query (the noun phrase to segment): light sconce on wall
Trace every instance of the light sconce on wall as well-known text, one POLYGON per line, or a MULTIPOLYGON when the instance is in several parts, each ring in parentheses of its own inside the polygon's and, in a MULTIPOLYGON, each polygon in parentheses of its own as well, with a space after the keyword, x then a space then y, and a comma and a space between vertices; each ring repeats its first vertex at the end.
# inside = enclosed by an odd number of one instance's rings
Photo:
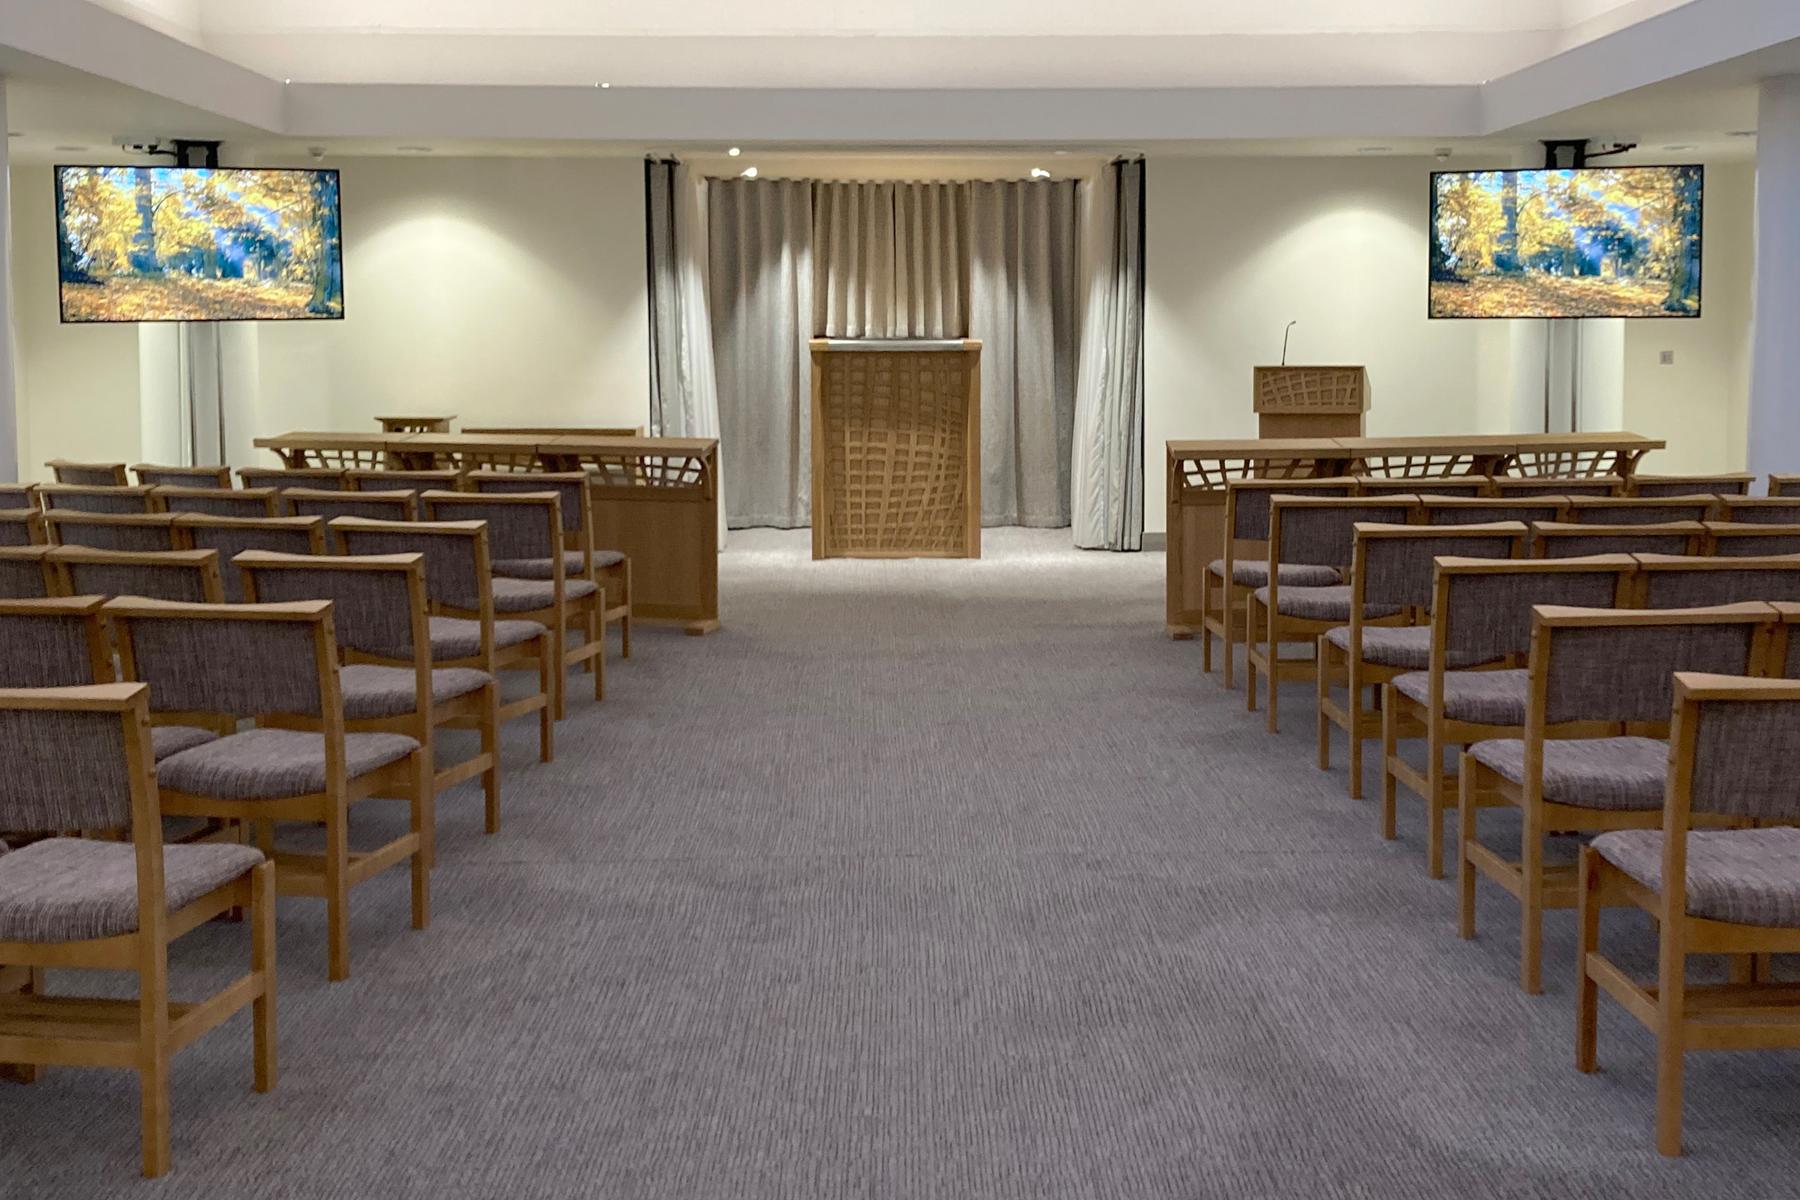
POLYGON ((759 172, 757 166, 751 166, 746 168, 740 173, 740 177, 746 179, 754 179, 758 177, 759 172))

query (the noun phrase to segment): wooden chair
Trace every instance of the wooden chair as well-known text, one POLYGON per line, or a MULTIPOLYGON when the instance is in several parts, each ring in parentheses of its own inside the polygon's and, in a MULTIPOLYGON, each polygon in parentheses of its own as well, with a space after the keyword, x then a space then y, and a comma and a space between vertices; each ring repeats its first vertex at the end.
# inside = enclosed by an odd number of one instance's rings
POLYGON ((78 546, 62 546, 49 549, 48 562, 55 574, 55 594, 63 596, 131 596, 196 603, 224 604, 219 558, 215 550, 183 550, 152 552, 126 552, 97 550, 78 546))
MULTIPOLYGON (((471 667, 435 668, 432 663, 423 554, 309 557, 247 550, 233 560, 244 577, 244 593, 249 603, 315 599, 332 600, 338 642, 346 662, 339 675, 347 729, 353 732, 396 732, 417 740, 431 772, 427 778, 427 833, 435 829, 436 798, 460 782, 480 775, 485 790, 487 834, 498 833, 500 821, 498 736, 499 698, 497 675, 471 667), (437 766, 433 733, 438 727, 476 729, 482 746, 478 754, 448 766, 437 766)), ((426 860, 435 861, 433 834, 426 860)))
MULTIPOLYGON (((1315 650, 1321 636, 1352 619, 1352 592, 1348 583, 1320 586, 1284 586, 1273 564, 1280 563, 1333 568, 1342 576, 1349 571, 1354 551, 1354 528, 1357 523, 1406 523, 1415 512, 1417 497, 1409 495, 1361 498, 1274 495, 1270 504, 1268 584, 1250 591, 1245 600, 1247 708, 1255 711, 1259 673, 1268 678, 1267 729, 1277 733, 1280 684, 1285 679, 1314 677, 1317 667, 1311 652, 1303 659, 1284 659, 1279 651, 1283 643, 1304 643, 1315 650)), ((1397 606, 1385 605, 1360 613, 1363 624, 1391 625, 1404 623, 1404 612, 1397 606)))
MULTIPOLYGON (((476 471, 466 476, 472 491, 482 494, 502 494, 554 490, 559 495, 563 528, 563 552, 566 578, 591 580, 604 591, 601 622, 602 640, 606 622, 618 622, 621 630, 621 657, 631 656, 631 563, 621 551, 597 547, 587 473, 581 472, 519 474, 515 472, 476 471)), ((492 563, 495 575, 528 580, 550 579, 553 566, 549 559, 510 560, 501 558, 492 563)))
POLYGON ((1747 496, 1755 477, 1747 473, 1724 473, 1688 475, 1657 475, 1635 474, 1627 482, 1626 496, 1634 497, 1676 497, 1706 494, 1719 497, 1747 496))
MULTIPOLYGON (((534 491, 509 494, 424 493, 421 499, 429 521, 480 520, 487 524, 491 561, 545 559, 551 566, 550 578, 541 580, 494 575, 490 586, 495 613, 510 619, 533 621, 550 629, 553 657, 562 667, 555 673, 554 712, 558 721, 566 715, 566 671, 585 666, 593 672, 595 701, 604 700, 605 597, 593 580, 567 578, 563 553, 563 526, 560 497, 556 491, 534 491), (569 630, 581 632, 583 641, 569 645, 569 630)), ((476 616, 472 611, 454 615, 476 616)))
POLYGON ((1318 766, 1329 770, 1330 731, 1333 724, 1346 732, 1349 748, 1349 796, 1359 800, 1363 793, 1363 742, 1380 737, 1379 713, 1364 706, 1364 688, 1379 688, 1396 675, 1429 667, 1431 631, 1426 623, 1434 588, 1434 564, 1437 557, 1518 558, 1524 555, 1528 532, 1524 524, 1518 522, 1445 528, 1411 525, 1356 524, 1350 579, 1349 623, 1329 630, 1321 636, 1317 649, 1318 766), (1364 613, 1399 608, 1406 624, 1399 626, 1365 626, 1364 613), (1340 706, 1333 697, 1332 687, 1345 687, 1345 701, 1340 706))
POLYGON ((345 472, 346 487, 354 491, 385 492, 408 490, 419 493, 430 490, 463 491, 463 472, 453 469, 400 470, 351 469, 345 472))
POLYGON ((1622 497, 1572 496, 1569 501, 1567 520, 1572 523, 1595 525, 1642 525, 1705 521, 1714 517, 1717 498, 1710 495, 1688 495, 1682 496, 1622 497))
POLYGON ((0 546, 9 547, 38 545, 46 542, 47 534, 42 514, 37 508, 0 509, 0 546))
POLYGON ((162 511, 154 488, 146 486, 100 486, 65 484, 44 484, 39 486, 37 495, 41 506, 47 511, 134 514, 156 513, 162 511))
POLYGON ((1491 495, 1490 482, 1486 476, 1472 475, 1450 476, 1354 476, 1354 494, 1358 496, 1379 496, 1400 495, 1478 498, 1486 498, 1491 495))
POLYGON ((1760 557, 1719 557, 1642 554, 1633 556, 1638 565, 1632 607, 1647 609, 1676 609, 1709 607, 1747 602, 1800 601, 1800 555, 1760 557))
POLYGON ((1598 994, 1602 989, 1656 1038, 1656 1147, 1671 1157, 1682 1152, 1683 1080, 1686 1053, 1695 1050, 1796 1049, 1800 1044, 1796 989, 1759 969, 1764 955, 1800 952, 1800 900, 1792 865, 1800 849, 1800 774, 1793 769, 1791 748, 1800 741, 1800 682, 1681 673, 1674 677, 1668 779, 1656 827, 1606 833, 1581 850, 1578 899, 1576 1066, 1585 1073, 1597 1070, 1598 994), (1607 907, 1635 907, 1655 920, 1658 932, 1656 986, 1644 986, 1601 948, 1601 911, 1607 907), (1701 986, 1687 982, 1687 958, 1700 953, 1730 955, 1732 977, 1725 984, 1701 986), (1773 827, 1700 830, 1697 825, 1725 820, 1773 827))
POLYGON ((46 466, 50 468, 57 483, 77 485, 107 487, 122 487, 128 484, 126 465, 122 462, 116 463, 79 462, 60 459, 46 461, 46 466))
POLYGON ((294 488, 281 493, 290 514, 298 516, 317 516, 328 522, 340 516, 385 521, 408 521, 417 519, 418 512, 415 492, 408 490, 386 491, 331 491, 294 488))
POLYGON ((1677 670, 1746 675, 1759 668, 1775 624, 1775 611, 1763 603, 1676 610, 1601 610, 1539 606, 1535 611, 1523 737, 1479 741, 1461 754, 1458 835, 1461 936, 1475 937, 1476 876, 1487 876, 1519 900, 1521 912, 1519 985, 1529 995, 1541 991, 1543 914, 1546 909, 1575 907, 1574 872, 1546 866, 1546 841, 1552 833, 1590 834, 1622 829, 1653 828, 1660 820, 1669 754, 1666 742, 1671 680, 1677 670), (1522 817, 1521 856, 1517 863, 1477 838, 1479 811, 1500 807, 1516 809, 1522 817))
POLYGON ((425 767, 417 740, 395 733, 346 733, 330 602, 260 605, 198 605, 119 598, 103 610, 117 629, 125 678, 148 683, 156 716, 186 723, 227 723, 254 717, 259 725, 165 757, 156 767, 165 813, 252 824, 259 847, 277 863, 280 894, 324 898, 327 913, 329 979, 349 977, 349 894, 393 865, 411 864, 413 928, 424 929, 429 919, 425 767), (352 854, 348 841, 349 808, 375 796, 400 796, 410 801, 410 829, 374 851, 352 854), (325 848, 322 855, 277 852, 275 822, 323 824, 325 848))
POLYGON ((55 573, 47 559, 53 548, 41 546, 0 547, 0 599, 36 599, 49 597, 55 593, 56 583, 55 573))
MULTIPOLYGON (((303 554, 323 554, 326 549, 324 521, 318 517, 260 518, 250 519, 212 516, 201 514, 178 514, 173 522, 176 541, 180 549, 209 550, 217 552, 221 564, 229 564, 234 556, 246 550, 265 550, 280 553, 303 554)), ((241 573, 221 566, 224 600, 233 603, 240 602, 243 598, 241 573)))
POLYGON ((1491 739, 1522 736, 1528 700, 1528 673, 1520 666, 1529 647, 1533 604, 1554 603, 1588 607, 1611 607, 1630 599, 1635 561, 1625 554, 1580 559, 1532 560, 1437 558, 1431 612, 1431 652, 1429 668, 1396 676, 1383 686, 1381 835, 1390 841, 1397 836, 1396 807, 1398 784, 1424 800, 1426 809, 1427 872, 1434 879, 1443 877, 1443 816, 1458 800, 1456 777, 1445 765, 1445 750, 1491 739), (1404 738, 1426 741, 1425 767, 1422 771, 1401 757, 1397 744, 1404 738))
POLYGON ((536 713, 539 725, 541 761, 554 760, 554 710, 552 702, 557 675, 549 628, 535 621, 497 619, 493 602, 487 528, 482 522, 381 522, 351 517, 334 519, 331 528, 338 552, 347 555, 423 554, 429 615, 428 628, 434 667, 471 667, 497 677, 500 671, 536 668, 538 690, 500 705, 495 720, 503 723, 536 713))
POLYGON ((228 489, 232 487, 231 473, 229 466, 177 466, 153 464, 137 464, 130 469, 140 485, 209 489, 228 489))
POLYGON ((279 491, 299 487, 315 490, 343 490, 346 486, 345 471, 337 468, 241 468, 238 472, 241 486, 247 489, 273 487, 279 491))
MULTIPOLYGON (((1234 686, 1235 647, 1243 638, 1244 604, 1250 592, 1269 583, 1268 549, 1270 498, 1277 494, 1347 497, 1355 490, 1355 480, 1348 477, 1298 480, 1250 479, 1228 481, 1225 500, 1223 557, 1209 564, 1202 578, 1202 667, 1209 674, 1212 669, 1214 636, 1223 641, 1223 682, 1227 688, 1234 686)), ((1327 586, 1343 582, 1342 575, 1335 567, 1285 563, 1280 568, 1281 583, 1290 586, 1327 586)))
POLYGON ((165 551, 175 549, 174 528, 175 515, 166 513, 146 514, 128 514, 49 511, 43 515, 50 543, 57 545, 78 545, 98 549, 129 551, 165 551))
POLYGON ((1800 475, 1794 474, 1771 474, 1768 478, 1767 496, 1772 497, 1788 497, 1800 494, 1800 475))
POLYGON ((1517 522, 1560 521, 1566 515, 1567 501, 1565 497, 1551 495, 1532 497, 1468 497, 1426 494, 1419 496, 1418 513, 1419 523, 1429 525, 1487 524, 1505 522, 1517 522))
POLYGON ((261 1093, 273 1088, 276 1074, 274 868, 256 848, 234 844, 165 845, 149 735, 147 690, 142 684, 116 683, 81 687, 0 691, 0 738, 7 747, 7 787, 0 791, 0 825, 47 832, 86 827, 129 828, 128 843, 51 836, 0 858, 0 961, 29 969, 32 985, 26 993, 0 996, 0 1057, 25 1064, 129 1068, 139 1073, 143 1174, 160 1177, 170 1166, 170 1071, 173 1054, 248 1006, 252 1009, 254 1088, 261 1093), (170 1001, 167 948, 180 937, 235 908, 246 913, 251 936, 250 970, 197 1004, 170 1001), (44 994, 40 981, 45 968, 131 972, 137 977, 136 999, 106 999, 44 994))
POLYGON ((1718 506, 1720 520, 1730 523, 1783 525, 1800 525, 1800 493, 1786 496, 1752 497, 1744 496, 1722 496, 1718 506))
POLYGON ((1495 496, 1519 498, 1550 495, 1569 497, 1604 497, 1625 495, 1626 482, 1623 477, 1615 475, 1582 477, 1561 477, 1495 476, 1492 481, 1493 492, 1495 496))
POLYGON ((249 488, 243 489, 164 486, 155 487, 154 494, 163 511, 256 519, 280 516, 279 492, 273 488, 249 488))
POLYGON ((0 510, 27 509, 36 509, 40 506, 37 496, 39 485, 34 483, 0 483, 0 510))
POLYGON ((1532 527, 1532 556, 1542 558, 1581 558, 1601 554, 1698 554, 1706 548, 1706 526, 1697 520, 1623 526, 1548 522, 1533 522, 1532 527))
POLYGON ((1719 522, 1705 522, 1707 541, 1711 554, 1723 557, 1750 556, 1757 557, 1800 553, 1800 523, 1789 525, 1773 525, 1719 522))

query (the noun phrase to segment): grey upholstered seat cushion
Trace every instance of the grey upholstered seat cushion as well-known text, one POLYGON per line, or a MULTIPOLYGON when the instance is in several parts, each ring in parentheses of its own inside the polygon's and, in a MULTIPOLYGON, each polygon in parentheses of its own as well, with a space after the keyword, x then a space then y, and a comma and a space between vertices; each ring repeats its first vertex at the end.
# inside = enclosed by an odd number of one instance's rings
MULTIPOLYGON (((1800 928, 1800 829, 1787 826, 1761 829, 1691 831, 1687 836, 1687 914, 1700 918, 1772 928, 1800 928)), ((1594 839, 1593 849, 1642 885, 1661 892, 1664 835, 1660 829, 1609 832, 1594 839)))
MULTIPOLYGON (((1430 666, 1431 630, 1429 626, 1403 627, 1365 626, 1362 631, 1362 656, 1365 661, 1391 667, 1412 670, 1424 670, 1430 666)), ((1473 667, 1492 660, 1470 653, 1450 651, 1446 655, 1446 665, 1454 669, 1473 667)), ((1340 626, 1327 632, 1326 637, 1331 644, 1348 653, 1350 646, 1350 630, 1348 626, 1340 626)))
MULTIPOLYGON (((553 564, 550 558, 534 559, 515 559, 497 560, 491 564, 494 575, 533 580, 550 580, 553 575, 553 564)), ((596 569, 604 569, 625 562, 625 557, 621 552, 597 549, 593 553, 593 563, 596 569)), ((563 554, 565 575, 575 575, 583 571, 583 555, 578 551, 568 551, 563 554)))
MULTIPOLYGON (((163 790, 234 800, 274 799, 323 791, 326 780, 324 735, 308 732, 259 728, 233 734, 172 756, 157 765, 158 783, 163 790)), ((420 745, 412 738, 392 733, 358 733, 345 735, 346 775, 352 779, 404 758, 420 745)))
MULTIPOLYGON (((1444 714, 1447 719, 1474 724, 1519 726, 1524 724, 1530 675, 1524 668, 1492 671, 1455 671, 1444 674, 1444 714)), ((1430 675, 1428 670, 1401 675, 1392 682, 1403 696, 1421 705, 1428 705, 1430 698, 1430 675)))
POLYGON ((159 762, 177 753, 206 743, 216 739, 218 735, 204 729, 179 725, 154 726, 151 731, 153 754, 154 759, 159 762))
MULTIPOLYGON (((497 576, 491 581, 495 609, 499 612, 526 612, 549 608, 554 602, 554 583, 548 580, 540 581, 497 576)), ((583 579, 567 579, 564 586, 565 600, 572 601, 593 595, 599 589, 593 582, 583 579)))
MULTIPOLYGON (((0 857, 0 941, 59 943, 129 934, 138 928, 136 850, 132 843, 53 837, 0 857)), ((264 859, 257 849, 242 844, 208 844, 164 846, 165 897, 168 911, 177 910, 244 874, 264 859)))
MULTIPOLYGON (((416 678, 413 668, 372 664, 351 664, 339 671, 345 716, 350 720, 401 716, 417 711, 416 678)), ((486 672, 470 668, 439 668, 431 672, 432 701, 441 704, 477 690, 493 681, 486 672)))
MULTIPOLYGON (((473 618, 429 617, 428 629, 434 661, 451 661, 477 656, 481 649, 481 623, 473 618)), ((542 636, 546 631, 544 625, 528 620, 496 620, 493 625, 496 650, 518 645, 542 636)))
MULTIPOLYGON (((1335 568, 1321 565, 1281 564, 1279 568, 1279 581, 1283 587, 1318 586, 1331 586, 1341 582, 1341 573, 1335 568)), ((1266 559, 1235 560, 1232 566, 1233 580, 1238 586, 1250 588, 1265 587, 1269 581, 1269 571, 1266 559)), ((1224 579, 1225 561, 1217 558, 1207 568, 1214 577, 1224 579)))
MULTIPOLYGON (((1279 615, 1313 621, 1347 621, 1350 617, 1352 590, 1349 585, 1283 587, 1279 589, 1277 604, 1279 615)), ((1364 619, 1379 619, 1397 614, 1400 610, 1397 606, 1369 605, 1364 608, 1364 619)), ((1270 590, 1265 586, 1256 589, 1255 596, 1266 606, 1270 590)))
MULTIPOLYGON (((1639 737, 1614 737, 1610 738, 1546 740, 1543 755, 1543 798, 1554 803, 1593 809, 1637 811, 1659 809, 1663 806, 1669 748, 1662 740, 1639 737)), ((1515 739, 1481 741, 1470 748, 1475 759, 1515 784, 1525 782, 1525 742, 1515 739)))

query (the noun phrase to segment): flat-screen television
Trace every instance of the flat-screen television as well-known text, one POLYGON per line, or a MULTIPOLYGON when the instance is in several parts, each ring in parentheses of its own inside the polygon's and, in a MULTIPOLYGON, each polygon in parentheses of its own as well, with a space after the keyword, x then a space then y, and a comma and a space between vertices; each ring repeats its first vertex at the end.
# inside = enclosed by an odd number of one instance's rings
POLYGON ((61 317, 64 323, 337 319, 344 317, 338 171, 147 166, 63 166, 56 169, 61 317))
POLYGON ((1675 318, 1700 316, 1704 168, 1693 165, 1445 172, 1432 174, 1429 316, 1433 318, 1675 318))

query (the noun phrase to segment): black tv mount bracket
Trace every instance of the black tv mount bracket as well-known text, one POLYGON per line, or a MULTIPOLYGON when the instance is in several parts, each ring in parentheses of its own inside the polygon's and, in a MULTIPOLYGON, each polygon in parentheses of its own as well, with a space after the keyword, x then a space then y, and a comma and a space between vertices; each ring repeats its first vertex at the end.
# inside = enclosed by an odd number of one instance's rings
POLYGON ((1592 139, 1546 139, 1541 142, 1545 149, 1545 168, 1554 170, 1586 167, 1591 160, 1617 155, 1637 148, 1637 143, 1619 142, 1596 149, 1590 148, 1592 139))
POLYGON ((215 168, 219 167, 219 150, 222 142, 215 140, 207 140, 174 138, 167 147, 160 143, 142 144, 127 147, 148 155, 166 155, 172 157, 177 167, 194 167, 215 168))

